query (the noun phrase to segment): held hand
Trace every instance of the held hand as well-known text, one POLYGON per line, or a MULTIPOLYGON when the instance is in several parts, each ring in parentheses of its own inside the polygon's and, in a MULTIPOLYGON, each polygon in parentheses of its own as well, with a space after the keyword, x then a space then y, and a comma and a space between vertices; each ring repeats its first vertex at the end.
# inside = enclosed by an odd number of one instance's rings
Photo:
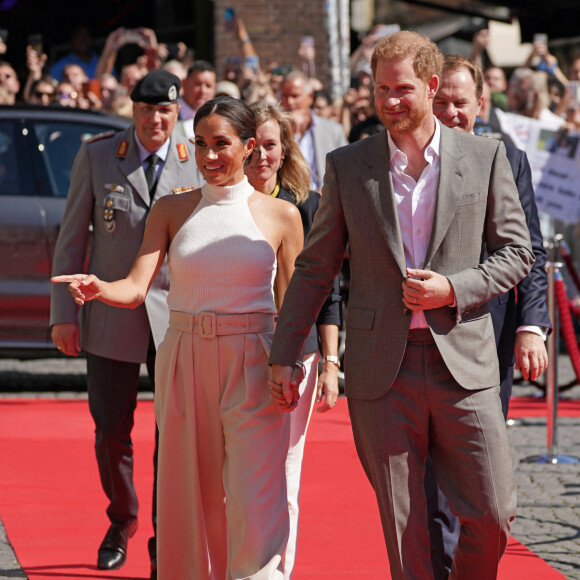
POLYGON ((472 40, 473 50, 478 54, 479 54, 490 45, 490 34, 488 29, 481 29, 475 33, 472 40))
POLYGON ((142 36, 142 41, 140 44, 141 47, 146 50, 150 49, 157 50, 158 42, 156 35, 153 29, 143 27, 138 29, 142 36))
POLYGON ((42 71, 47 59, 47 55, 43 53, 39 55, 35 49, 34 50, 29 44, 26 48, 26 59, 27 67, 30 73, 32 73, 34 79, 36 80, 40 79, 42 75, 42 71))
POLYGON ((77 274, 67 275, 56 276, 51 278, 51 283, 69 283, 68 289, 77 304, 82 306, 85 302, 98 299, 103 290, 103 282, 93 275, 77 274))
POLYGON ((74 323, 63 323, 61 324, 56 324, 52 326, 51 335, 53 341, 58 350, 69 356, 77 356, 81 350, 80 345, 80 336, 78 324, 74 323))
POLYGON ((424 310, 433 309, 452 304, 454 300, 454 291, 452 285, 446 277, 430 270, 411 269, 407 268, 407 278, 402 282, 403 290, 403 301, 406 308, 410 310, 424 310))
POLYGON ((296 407, 300 397, 298 388, 300 375, 300 369, 282 365, 272 365, 271 370, 271 377, 268 382, 271 396, 274 401, 282 411, 292 412, 296 407))
POLYGON ((543 338, 535 333, 527 331, 521 331, 516 334, 515 353, 515 368, 521 371, 523 379, 534 381, 546 370, 548 362, 548 358, 543 338))
POLYGON ((323 363, 323 369, 318 378, 317 384, 316 403, 322 403, 316 410, 316 412, 323 413, 333 408, 336 403, 339 394, 338 379, 338 368, 332 363, 323 363))
POLYGON ((109 33, 105 43, 104 51, 118 51, 124 44, 124 38, 125 28, 121 27, 109 33))

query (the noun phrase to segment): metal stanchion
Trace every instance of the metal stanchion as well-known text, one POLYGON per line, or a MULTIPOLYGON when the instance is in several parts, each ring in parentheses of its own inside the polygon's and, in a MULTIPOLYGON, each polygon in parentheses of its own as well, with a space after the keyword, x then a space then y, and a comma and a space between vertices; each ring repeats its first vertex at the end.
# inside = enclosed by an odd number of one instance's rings
POLYGON ((529 463, 555 464, 560 463, 578 463, 579 459, 571 456, 559 455, 557 451, 558 444, 557 429, 559 389, 558 380, 559 327, 559 321, 557 311, 556 298, 554 290, 554 281, 562 277, 560 270, 562 264, 556 261, 562 235, 556 235, 547 247, 551 250, 550 254, 551 260, 546 265, 548 276, 548 282, 547 303, 549 315, 552 322, 552 332, 547 338, 548 364, 545 376, 546 383, 547 417, 547 453, 533 456, 523 459, 522 462, 529 463))

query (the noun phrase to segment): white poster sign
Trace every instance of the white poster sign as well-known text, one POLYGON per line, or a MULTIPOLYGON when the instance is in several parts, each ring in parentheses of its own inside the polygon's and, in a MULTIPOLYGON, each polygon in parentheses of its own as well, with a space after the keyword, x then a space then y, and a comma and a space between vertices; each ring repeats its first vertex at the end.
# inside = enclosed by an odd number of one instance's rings
POLYGON ((509 135, 517 146, 526 151, 532 171, 532 177, 538 209, 556 219, 569 223, 577 223, 580 219, 580 132, 563 130, 557 123, 541 121, 509 113, 500 113, 499 116, 503 131, 509 135))

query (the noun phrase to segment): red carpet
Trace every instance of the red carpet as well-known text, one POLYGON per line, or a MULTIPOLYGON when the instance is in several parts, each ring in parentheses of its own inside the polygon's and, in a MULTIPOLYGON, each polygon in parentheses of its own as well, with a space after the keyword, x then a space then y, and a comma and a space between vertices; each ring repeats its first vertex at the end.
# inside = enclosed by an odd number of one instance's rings
MULTIPOLYGON (((127 564, 119 571, 103 573, 95 569, 96 551, 108 525, 104 510, 106 503, 100 488, 93 450, 93 429, 86 402, 54 400, 2 400, 0 404, 0 515, 19 560, 30 580, 81 578, 148 579, 147 540, 151 532, 149 517, 151 504, 151 464, 153 425, 153 406, 151 402, 140 402, 134 431, 136 484, 141 504, 141 524, 136 536, 130 541, 127 564)), ((332 413, 314 415, 306 448, 302 502, 302 520, 295 580, 327 580, 339 578, 374 580, 389 578, 387 560, 374 498, 357 459, 350 429, 345 400, 341 399, 332 413)), ((557 580, 565 577, 513 539, 500 566, 500 580, 557 580)))
MULTIPOLYGON (((527 397, 512 397, 510 400, 508 418, 522 418, 543 417, 547 417, 547 404, 545 398, 527 397)), ((558 402, 558 417, 580 417, 580 400, 574 399, 560 399, 558 402)))

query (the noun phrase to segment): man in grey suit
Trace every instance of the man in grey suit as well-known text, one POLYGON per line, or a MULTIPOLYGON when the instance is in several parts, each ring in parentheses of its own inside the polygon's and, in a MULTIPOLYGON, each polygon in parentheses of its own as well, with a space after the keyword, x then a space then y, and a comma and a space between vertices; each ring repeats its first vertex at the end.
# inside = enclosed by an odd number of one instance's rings
POLYGON ((426 457, 429 452, 439 482, 462 526, 450 578, 495 579, 498 563, 506 547, 516 506, 515 485, 508 439, 499 401, 499 376, 493 329, 487 301, 512 287, 529 272, 534 260, 525 220, 503 144, 447 129, 434 118, 431 104, 438 88, 444 57, 429 39, 405 30, 379 40, 372 58, 377 110, 387 130, 329 154, 320 208, 284 299, 271 351, 272 396, 290 411, 295 404, 296 392, 292 367, 299 358, 303 340, 340 267, 347 242, 350 251, 351 283, 346 323, 345 386, 355 442, 361 462, 376 494, 393 579, 432 579, 425 493, 423 483, 426 457), (485 243, 490 258, 479 261, 485 243))
MULTIPOLYGON (((116 280, 126 275, 138 253, 149 211, 158 198, 198 184, 193 147, 184 135, 174 130, 179 110, 180 79, 166 71, 155 70, 139 81, 131 95, 133 102, 133 123, 126 131, 98 136, 82 145, 74 163, 65 212, 55 250, 53 276, 84 271, 86 253, 90 246, 89 270, 105 280, 116 280), (92 244, 88 234, 92 225, 92 244)), ((98 569, 117 569, 125 563, 128 539, 136 532, 138 504, 133 482, 133 453, 131 437, 141 363, 146 362, 152 380, 155 353, 168 325, 169 313, 166 301, 169 284, 168 272, 165 265, 150 288, 145 304, 133 310, 117 309, 96 301, 81 308, 79 313, 65 285, 53 285, 51 291, 51 313, 52 337, 58 349, 69 356, 77 356, 81 349, 86 352, 89 405, 96 427, 96 454, 102 486, 109 500, 107 511, 111 524, 98 552, 98 569)), ((156 573, 154 536, 149 543, 153 578, 156 573)), ((154 496, 153 523, 155 529, 156 519, 154 496)), ((156 476, 156 452, 153 470, 156 476)))
POLYGON ((346 138, 342 125, 314 114, 311 108, 313 101, 313 89, 307 76, 300 71, 292 71, 285 77, 281 87, 280 103, 290 114, 296 140, 311 170, 311 189, 320 191, 324 176, 326 155, 332 151, 347 144, 346 138))
MULTIPOLYGON (((529 274, 507 293, 490 300, 488 304, 493 324, 499 363, 500 381, 500 397, 503 415, 506 420, 512 388, 514 360, 524 379, 536 380, 545 371, 548 360, 543 338, 552 328, 546 305, 547 275, 545 268, 546 258, 532 183, 530 166, 524 152, 507 143, 506 152, 512 171, 530 235, 535 262, 529 274)), ((484 102, 483 75, 479 66, 465 57, 458 55, 446 55, 440 85, 433 103, 434 114, 445 126, 472 134, 477 116, 484 102)), ((431 547, 431 557, 435 579, 446 579, 449 574, 459 534, 459 522, 450 510, 446 499, 438 488, 433 470, 428 462, 425 480, 431 547)))

